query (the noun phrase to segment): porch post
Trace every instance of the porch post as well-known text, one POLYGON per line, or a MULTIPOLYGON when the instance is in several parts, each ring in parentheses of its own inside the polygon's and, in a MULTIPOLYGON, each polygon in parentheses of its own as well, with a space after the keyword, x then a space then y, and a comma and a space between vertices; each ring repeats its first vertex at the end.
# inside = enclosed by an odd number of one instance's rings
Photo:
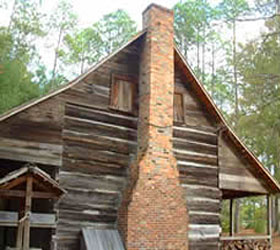
POLYGON ((267 233, 270 238, 270 242, 272 245, 272 199, 271 195, 267 195, 267 233))
POLYGON ((32 196, 32 188, 33 180, 32 176, 28 176, 27 178, 26 189, 25 208, 25 214, 24 229, 23 248, 23 250, 29 250, 30 246, 30 218, 31 214, 32 196))
POLYGON ((233 211, 234 203, 234 199, 230 199, 230 203, 229 212, 230 218, 229 225, 230 223, 229 227, 230 225, 229 235, 232 236, 234 235, 234 220, 233 211))

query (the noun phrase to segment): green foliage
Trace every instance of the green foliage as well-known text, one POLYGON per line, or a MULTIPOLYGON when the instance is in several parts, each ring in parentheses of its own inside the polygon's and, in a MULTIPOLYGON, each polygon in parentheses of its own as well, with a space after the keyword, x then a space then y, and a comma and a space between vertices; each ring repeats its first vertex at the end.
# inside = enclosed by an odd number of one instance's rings
POLYGON ((26 102, 33 98, 34 98, 40 95, 40 90, 37 84, 32 82, 32 74, 28 72, 26 66, 20 61, 16 60, 12 60, 12 61, 1 64, 0 75, 0 113, 1 113, 9 109, 19 105, 24 102, 26 102))
POLYGON ((229 204, 229 200, 224 200, 222 203, 221 218, 221 222, 222 232, 225 233, 229 233, 230 229, 230 221, 229 204))
POLYGON ((98 48, 100 52, 103 56, 111 53, 129 40, 136 32, 136 24, 129 16, 125 11, 121 10, 117 10, 117 11, 106 15, 99 21, 93 25, 93 29, 100 37, 102 46, 98 48))
POLYGON ((81 72, 83 72, 85 65, 88 65, 98 61, 102 55, 99 49, 102 45, 102 41, 99 33, 91 28, 86 28, 76 32, 72 35, 69 34, 64 37, 65 43, 67 47, 67 51, 62 51, 62 56, 65 63, 70 64, 81 64, 81 72))
POLYGON ((6 31, 8 32, 12 38, 13 44, 13 48, 10 54, 11 59, 15 59, 23 61, 27 63, 36 55, 36 51, 35 42, 38 37, 42 37, 46 35, 46 34, 43 28, 42 21, 44 19, 44 15, 38 10, 39 4, 37 0, 15 0, 9 26, 6 31))
POLYGON ((239 56, 241 63, 239 67, 241 75, 246 86, 242 100, 242 105, 244 109, 244 116, 241 117, 240 124, 240 132, 247 142, 258 156, 259 156, 268 168, 274 172, 277 179, 280 180, 280 117, 279 113, 280 107, 280 76, 279 72, 280 64, 279 60, 280 56, 280 49, 279 34, 275 33, 275 27, 278 27, 279 21, 276 19, 265 23, 268 29, 267 33, 263 34, 263 38, 261 41, 257 40, 251 42, 242 47, 242 52, 239 56))
POLYGON ((231 22, 238 17, 245 14, 248 14, 250 10, 249 6, 248 1, 244 0, 224 0, 220 3, 219 8, 219 14, 225 21, 230 22, 231 22))
POLYGON ((68 34, 64 36, 64 40, 66 47, 62 50, 60 50, 60 55, 65 63, 69 65, 80 65, 80 72, 83 72, 85 68, 89 66, 90 64, 95 63, 105 56, 111 53, 115 50, 120 47, 130 39, 136 32, 136 26, 135 22, 131 19, 125 11, 121 10, 117 10, 117 11, 104 16, 102 19, 95 23, 90 27, 80 30, 75 31, 73 34, 68 34))

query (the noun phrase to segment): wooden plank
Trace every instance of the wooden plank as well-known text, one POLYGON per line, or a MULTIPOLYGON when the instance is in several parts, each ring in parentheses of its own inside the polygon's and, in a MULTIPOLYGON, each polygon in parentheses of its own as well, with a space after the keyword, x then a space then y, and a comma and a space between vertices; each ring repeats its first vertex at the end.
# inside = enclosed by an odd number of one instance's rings
POLYGON ((110 163, 102 161, 97 160, 99 159, 93 160, 81 159, 73 158, 69 158, 65 156, 63 159, 63 167, 62 167, 64 171, 73 172, 77 171, 78 168, 80 173, 91 174, 101 174, 119 176, 126 176, 126 171, 127 165, 121 165, 117 163, 110 163))
POLYGON ((189 184, 191 185, 186 184, 182 184, 182 186, 184 189, 187 197, 194 198, 194 197, 199 198, 208 198, 216 200, 220 200, 221 198, 221 192, 217 187, 213 187, 201 185, 197 185, 189 184))
POLYGON ((5 190, 11 189, 21 184, 26 181, 26 176, 22 176, 20 177, 19 177, 11 182, 5 183, 1 185, 1 187, 0 192, 1 190, 2 189, 7 189, 5 190))
POLYGON ((215 224, 215 225, 220 223, 220 215, 215 213, 205 213, 207 212, 195 213, 194 212, 189 214, 189 223, 194 224, 215 224))
POLYGON ((256 193, 265 194, 268 192, 262 185, 259 181, 259 180, 252 177, 233 175, 221 174, 220 172, 219 176, 220 184, 220 188, 225 189, 238 191, 242 191, 256 193))
POLYGON ((203 143, 198 142, 189 140, 182 138, 178 138, 174 137, 173 140, 173 147, 176 149, 184 150, 189 151, 198 152, 206 154, 210 154, 217 155, 217 146, 215 145, 203 143))
POLYGON ((74 143, 68 141, 65 145, 64 157, 88 161, 98 161, 111 164, 117 164, 121 166, 128 167, 130 162, 130 158, 129 155, 120 153, 113 152, 109 150, 93 150, 89 147, 86 145, 74 143))
POLYGON ((217 135, 212 132, 207 132, 203 131, 200 127, 182 127, 174 126, 173 129, 173 137, 180 138, 184 138, 185 140, 189 140, 203 143, 211 145, 217 145, 217 135))
POLYGON ((62 146, 53 144, 45 143, 41 143, 21 140, 5 138, 1 137, 0 140, 0 158, 14 160, 22 161, 39 163, 44 164, 55 166, 61 166, 62 158, 62 146))
POLYGON ((76 132, 71 131, 67 130, 64 130, 64 134, 63 136, 64 140, 68 140, 67 141, 66 143, 70 142, 79 143, 84 145, 88 145, 94 150, 103 150, 106 148, 110 149, 112 151, 122 153, 136 153, 137 146, 136 142, 124 139, 120 139, 116 137, 95 135, 86 133, 76 132))
POLYGON ((27 217, 25 219, 24 226, 23 245, 23 250, 29 250, 30 244, 30 219, 32 200, 32 193, 33 177, 31 176, 27 176, 26 188, 25 207, 25 215, 23 216, 27 217))
MULTIPOLYGON (((26 195, 26 191, 22 190, 0 190, 0 197, 4 197, 9 198, 9 197, 16 198, 24 198, 26 195)), ((57 196, 57 194, 48 192, 32 191, 31 194, 32 198, 45 199, 55 199, 57 196)))
POLYGON ((220 173, 219 177, 220 183, 220 188, 224 189, 231 190, 246 192, 266 194, 268 191, 263 182, 262 178, 259 178, 259 175, 242 156, 241 158, 240 155, 236 150, 226 139, 219 135, 219 157, 220 173))
POLYGON ((124 139, 134 141, 136 141, 137 137, 137 131, 134 129, 129 128, 122 126, 91 120, 84 119, 72 117, 65 117, 65 125, 64 129, 72 131, 83 132, 90 134, 102 135, 120 138, 120 139, 124 139))
POLYGON ((81 249, 84 250, 92 250, 90 249, 101 250, 109 249, 113 246, 115 250, 122 250, 126 249, 124 247, 120 236, 118 230, 102 230, 88 229, 84 228, 82 231, 83 238, 85 243, 85 249, 81 249))
MULTIPOLYGON (((42 228, 51 228, 55 226, 56 224, 56 215, 54 214, 34 213, 31 213, 30 221, 31 223, 31 227, 42 228)), ((16 227, 18 224, 18 213, 16 212, 4 211, 0 211, 0 226, 12 226, 16 227)))
POLYGON ((60 174, 60 185, 61 185, 66 188, 80 188, 92 190, 101 189, 111 191, 119 191, 123 189, 124 183, 126 180, 123 178, 116 179, 110 178, 108 178, 109 175, 105 175, 89 174, 85 174, 77 172, 68 172, 62 171, 60 174), (79 180, 78 182, 76 181, 79 180))
POLYGON ((106 111, 98 109, 91 108, 86 106, 81 106, 70 102, 66 104, 65 116, 82 118, 88 120, 93 120, 101 122, 106 123, 112 124, 125 127, 137 129, 137 118, 130 115, 124 114, 119 114, 115 112, 110 110, 106 111))
POLYGON ((229 226, 230 224, 229 235, 232 236, 233 236, 235 231, 234 228, 234 214, 233 210, 234 204, 234 200, 232 199, 230 199, 230 203, 229 212, 230 219, 229 226))
POLYGON ((272 235, 273 231, 272 224, 272 211, 273 207, 272 203, 272 199, 271 195, 267 195, 267 234, 269 237, 270 243, 272 243, 272 235))

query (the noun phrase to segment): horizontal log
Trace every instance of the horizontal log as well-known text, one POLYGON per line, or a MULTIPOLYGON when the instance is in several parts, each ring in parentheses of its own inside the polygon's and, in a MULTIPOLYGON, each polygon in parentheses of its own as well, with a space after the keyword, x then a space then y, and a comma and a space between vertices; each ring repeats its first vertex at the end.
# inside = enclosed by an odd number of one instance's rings
POLYGON ((215 133, 211 132, 206 132, 198 128, 183 127, 175 126, 173 128, 173 136, 176 138, 183 138, 187 140, 195 141, 207 144, 213 145, 217 145, 217 136, 215 133))
POLYGON ((204 224, 206 225, 200 224, 190 224, 189 227, 189 237, 195 240, 196 237, 199 233, 200 237, 198 238, 207 238, 207 236, 209 237, 213 237, 214 234, 216 238, 218 234, 218 238, 222 230, 220 225, 219 224, 215 225, 210 225, 204 224), (204 236, 206 237, 203 237, 204 236))
POLYGON ((122 114, 116 114, 116 112, 108 110, 109 111, 100 110, 91 108, 84 106, 79 106, 74 104, 68 103, 67 104, 65 110, 65 114, 70 117, 76 117, 88 120, 93 120, 101 122, 106 123, 122 126, 124 127, 137 129, 137 118, 130 115, 122 114))
POLYGON ((83 222, 110 223, 115 223, 115 222, 117 218, 117 213, 110 213, 100 210, 90 210, 76 211, 72 211, 61 209, 59 211, 59 220, 69 220, 73 222, 79 222, 83 223, 83 222))
POLYGON ((267 192, 266 188, 265 188, 259 180, 255 178, 244 176, 230 175, 219 173, 219 178, 220 188, 238 191, 251 192, 261 193, 266 194, 267 192))
MULTIPOLYGON (((11 198, 24 198, 26 195, 26 191, 22 190, 4 190, 0 189, 0 197, 11 198)), ((32 199, 33 198, 44 199, 55 199, 57 198, 57 194, 48 192, 33 191, 31 194, 32 199)))
POLYGON ((186 185, 184 184, 191 185, 203 185, 207 187, 216 187, 218 186, 218 182, 217 178, 213 179, 191 177, 183 175, 180 175, 180 181, 181 185, 186 185))
POLYGON ((104 204, 92 203, 85 201, 82 203, 78 203, 74 205, 76 206, 69 206, 72 204, 65 202, 58 204, 56 204, 55 207, 58 210, 71 210, 71 211, 80 213, 82 211, 101 211, 105 213, 109 213, 114 214, 117 212, 117 206, 116 208, 115 204, 104 204))
POLYGON ((182 161, 192 162, 201 164, 217 166, 218 163, 217 158, 216 156, 211 155, 201 154, 193 152, 178 150, 174 149, 173 151, 175 156, 177 160, 182 161))
POLYGON ((78 188, 94 190, 98 189, 102 189, 110 191, 120 191, 123 187, 125 182, 123 178, 119 181, 115 181, 112 179, 108 179, 106 175, 105 176, 99 175, 91 175, 74 172, 69 172, 61 171, 60 174, 60 185, 64 187, 65 188, 78 188))
POLYGON ((129 156, 125 154, 118 153, 106 150, 91 150, 93 149, 87 147, 87 145, 72 143, 74 142, 67 141, 64 146, 64 150, 63 157, 67 157, 67 158, 83 160, 90 161, 98 161, 111 164, 117 164, 121 166, 128 167, 131 161, 129 156))
POLYGON ((221 211, 221 203, 210 201, 212 200, 193 200, 188 202, 187 201, 187 206, 189 211, 194 212, 198 211, 199 212, 205 212, 220 213, 221 211))
POLYGON ((95 95, 97 94, 91 93, 92 94, 87 93, 84 89, 72 88, 70 88, 62 93, 61 98, 66 102, 70 102, 75 99, 75 103, 78 103, 82 105, 92 105, 102 109, 108 109, 109 100, 109 96, 95 95))
POLYGON ((65 116, 65 122, 64 129, 72 131, 88 133, 88 134, 92 134, 108 136, 115 137, 122 139, 133 141, 137 141, 137 134, 136 130, 129 128, 117 125, 91 120, 77 118, 65 116))
POLYGON ((220 214, 215 214, 210 213, 208 214, 204 212, 205 213, 195 213, 189 214, 189 223, 194 224, 207 224, 212 225, 210 224, 215 224, 215 225, 220 223, 220 214))
POLYGON ((33 162, 43 164, 55 166, 61 166, 62 160, 62 146, 60 145, 45 143, 41 143, 22 140, 12 139, 0 137, 0 158, 14 160, 29 162, 33 162))
POLYGON ((115 207, 118 202, 119 202, 120 194, 102 192, 102 190, 93 190, 73 189, 69 189, 68 187, 67 191, 68 193, 60 200, 59 205, 67 205, 71 207, 76 205, 78 203, 92 203, 92 204, 96 203, 102 205, 109 205, 113 207, 115 207))
MULTIPOLYGON (((54 214, 34 213, 31 213, 30 219, 31 227, 38 228, 55 228, 56 226, 56 215, 54 214)), ((0 226, 11 227, 17 227, 18 225, 18 214, 17 212, 5 211, 0 211, 0 226)))
POLYGON ((218 200, 222 199, 221 198, 221 190, 216 187, 211 187, 200 185, 194 185, 182 184, 182 186, 184 189, 186 193, 186 196, 192 198, 194 197, 199 198, 208 198, 218 200))
POLYGON ((116 137, 96 135, 85 133, 77 132, 66 130, 64 130, 64 133, 63 137, 64 141, 69 141, 89 146, 91 148, 94 150, 104 150, 106 149, 114 152, 121 153, 136 153, 137 146, 136 142, 118 138, 116 137))
POLYGON ((64 170, 64 171, 68 171, 70 172, 74 171, 87 174, 108 174, 116 176, 126 176, 126 169, 127 165, 126 164, 122 166, 117 163, 111 163, 95 160, 87 160, 79 159, 67 158, 66 155, 63 159, 63 166, 60 168, 64 170))
POLYGON ((190 151, 207 154, 217 155, 217 146, 215 145, 197 142, 181 138, 180 139, 175 137, 173 139, 173 147, 176 149, 190 151))

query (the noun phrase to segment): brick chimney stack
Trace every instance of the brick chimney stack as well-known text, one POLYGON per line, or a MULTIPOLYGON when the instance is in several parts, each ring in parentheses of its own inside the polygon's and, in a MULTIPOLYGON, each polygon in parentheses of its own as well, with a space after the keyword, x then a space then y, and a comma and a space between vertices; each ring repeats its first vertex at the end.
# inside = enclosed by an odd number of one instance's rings
POLYGON ((131 172, 129 187, 124 195, 122 203, 119 210, 118 225, 127 250, 146 249, 161 249, 188 250, 187 228, 188 222, 186 204, 183 194, 183 190, 179 182, 179 175, 172 148, 173 105, 174 83, 173 11, 152 3, 143 13, 143 25, 147 30, 142 49, 140 66, 139 93, 138 151, 137 158, 130 168, 131 172))

